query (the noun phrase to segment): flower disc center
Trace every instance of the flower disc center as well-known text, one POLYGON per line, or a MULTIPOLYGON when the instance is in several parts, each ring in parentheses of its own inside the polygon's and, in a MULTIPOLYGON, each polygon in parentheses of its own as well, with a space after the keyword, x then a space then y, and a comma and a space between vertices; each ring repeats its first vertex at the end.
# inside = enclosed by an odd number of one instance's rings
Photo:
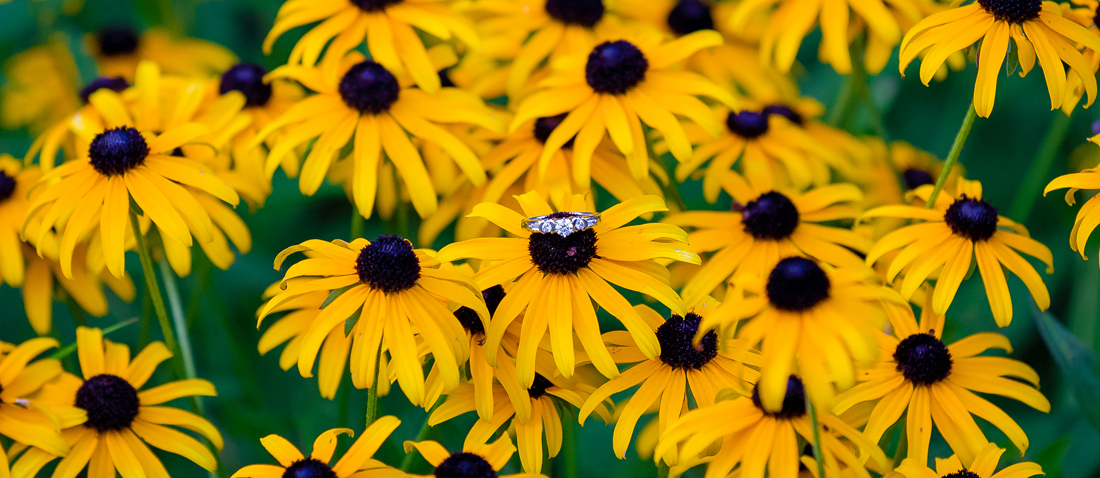
POLYGON ((797 125, 804 125, 804 119, 800 113, 785 105, 776 105, 770 105, 765 107, 762 111, 765 115, 776 115, 784 117, 789 121, 797 125))
POLYGON ((551 17, 560 22, 567 25, 576 25, 588 28, 595 26, 602 18, 605 12, 605 7, 602 0, 547 0, 545 6, 545 10, 551 17))
POLYGON ((782 408, 777 412, 769 412, 764 409, 760 400, 758 384, 754 386, 751 397, 755 406, 766 414, 775 418, 784 419, 792 419, 801 417, 806 414, 805 393, 804 386, 801 379, 794 375, 788 377, 788 382, 782 408))
POLYGON ((592 259, 598 257, 596 244, 597 238, 595 231, 590 228, 564 237, 554 233, 532 233, 529 238, 528 250, 532 261, 541 272, 548 273, 563 274, 574 273, 581 268, 587 266, 592 259))
POLYGON ((619 95, 627 92, 644 80, 648 65, 648 61, 640 50, 630 42, 622 40, 611 42, 605 42, 595 47, 589 55, 585 69, 586 80, 590 87, 598 93, 619 95))
POLYGON ((702 318, 694 313, 689 313, 684 317, 674 314, 656 329, 656 335, 661 347, 660 360, 670 367, 682 369, 700 369, 717 356, 717 333, 712 330, 707 332, 703 337, 698 347, 692 343, 701 322, 702 318))
POLYGON ((104 56, 111 57, 129 55, 135 53, 139 45, 140 37, 133 29, 126 27, 109 27, 102 30, 98 33, 98 41, 100 53, 104 56))
POLYGON ((944 217, 947 224, 956 235, 965 237, 975 241, 983 241, 989 239, 997 231, 998 215, 997 209, 985 200, 968 198, 964 195, 952 204, 947 210, 944 217))
POLYGON ((678 35, 683 36, 701 30, 710 29, 714 29, 714 23, 709 5, 699 0, 680 0, 677 4, 670 12, 667 18, 667 23, 671 30, 678 35))
POLYGON ((340 81, 339 92, 346 105, 363 113, 377 114, 388 110, 393 103, 397 101, 400 91, 400 87, 395 76, 380 64, 369 60, 357 64, 350 68, 340 81))
POLYGON ((546 390, 554 386, 554 384, 542 375, 537 373, 536 373, 531 387, 529 387, 528 392, 531 399, 537 399, 546 395, 546 390))
POLYGON ((1042 9, 1042 0, 978 0, 978 4, 998 20, 1018 24, 1038 18, 1039 14, 1042 9))
MULTIPOLYGON (((480 318, 475 311, 467 307, 461 307, 453 313, 465 329, 472 335, 484 335, 485 331, 484 326, 480 318)), ((490 315, 492 316, 505 296, 505 291, 501 285, 496 285, 482 291, 483 298, 485 302, 490 315)))
POLYGON ((412 287, 420 277, 420 264, 411 244, 408 240, 396 235, 382 235, 368 245, 362 248, 356 260, 356 269, 361 281, 373 288, 388 293, 404 291, 412 287))
POLYGON ((789 257, 780 261, 771 272, 767 281, 766 290, 770 303, 778 309, 793 312, 798 312, 807 310, 829 297, 830 281, 826 274, 816 262, 810 259, 799 257, 789 257))
POLYGON ((959 470, 959 471, 945 475, 943 478, 980 478, 980 475, 971 471, 964 469, 959 470))
POLYGON ((348 0, 353 4, 357 6, 365 12, 376 12, 385 10, 386 7, 400 3, 401 0, 348 0))
POLYGON ((281 478, 337 478, 335 472, 325 463, 313 458, 307 458, 305 459, 296 461, 286 468, 281 478))
MULTIPOLYGON (((567 112, 556 116, 539 118, 535 121, 534 130, 534 135, 536 139, 545 144, 548 139, 556 128, 564 121, 568 114, 567 112)), ((564 149, 570 149, 574 146, 575 136, 569 140, 561 147, 564 149)))
POLYGON ((1 203, 8 199, 13 195, 17 185, 14 177, 10 176, 0 169, 0 203, 1 203))
POLYGON ((497 474, 490 463, 479 455, 472 453, 462 452, 452 454, 437 466, 434 472, 434 476, 438 478, 496 478, 497 474))
POLYGON ((930 172, 917 168, 910 168, 903 171, 902 175, 907 189, 911 190, 924 185, 931 184, 935 184, 935 179, 930 172))
POLYGON ((117 92, 122 92, 130 86, 129 82, 125 78, 119 77, 98 77, 80 90, 79 95, 83 102, 87 104, 91 95, 101 89, 108 89, 117 92))
POLYGON ((112 176, 122 174, 143 164, 150 151, 144 136, 136 129, 124 126, 105 131, 95 136, 89 146, 89 157, 91 166, 98 172, 105 176, 112 176))
POLYGON ((741 210, 743 229, 757 239, 764 239, 777 240, 789 237, 799 225, 800 215, 797 208, 788 197, 775 191, 771 191, 760 196, 754 200, 747 203, 741 210))
POLYGON ((903 374, 906 379, 917 385, 930 385, 945 379, 951 372, 953 363, 950 352, 943 342, 930 333, 917 333, 903 339, 898 345, 893 356, 897 364, 896 369, 903 374))
POLYGON ((219 93, 224 95, 232 91, 239 91, 246 97, 246 106, 253 107, 261 107, 266 105, 272 96, 273 90, 270 84, 264 83, 263 78, 267 73, 267 69, 260 65, 249 63, 238 63, 222 74, 219 87, 219 93))
POLYGON ((743 110, 737 113, 731 112, 727 117, 726 124, 729 131, 745 139, 753 139, 764 135, 768 130, 768 114, 747 110, 743 110))
POLYGON ((77 391, 75 402, 75 406, 85 410, 87 414, 87 420, 84 425, 100 432, 119 430, 129 427, 138 414, 140 403, 136 390, 129 382, 119 376, 108 374, 100 374, 87 379, 77 391))

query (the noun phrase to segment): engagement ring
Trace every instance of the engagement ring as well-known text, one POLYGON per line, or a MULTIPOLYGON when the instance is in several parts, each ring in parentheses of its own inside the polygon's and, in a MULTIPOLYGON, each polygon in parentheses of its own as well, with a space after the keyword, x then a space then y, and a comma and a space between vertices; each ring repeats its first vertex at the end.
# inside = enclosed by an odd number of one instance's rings
POLYGON ((553 233, 563 237, 591 228, 599 222, 601 216, 597 213, 581 212, 558 212, 552 214, 533 217, 522 220, 521 227, 530 232, 549 234, 553 233))

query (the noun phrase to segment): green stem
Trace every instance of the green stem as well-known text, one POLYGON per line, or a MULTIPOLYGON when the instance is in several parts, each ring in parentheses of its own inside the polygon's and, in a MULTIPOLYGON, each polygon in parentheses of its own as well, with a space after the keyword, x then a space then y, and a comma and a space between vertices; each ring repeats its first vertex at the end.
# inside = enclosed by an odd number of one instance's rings
POLYGON ((908 447, 907 418, 904 413, 900 419, 900 436, 895 454, 893 458, 893 463, 891 469, 896 469, 900 464, 903 459, 907 456, 908 447))
POLYGON ((75 300, 72 296, 66 293, 65 296, 65 301, 70 311, 73 320, 76 326, 86 326, 86 315, 82 308, 75 300))
MULTIPOLYGON (((194 359, 193 351, 180 296, 178 288, 175 281, 174 274, 169 265, 166 258, 162 257, 159 262, 159 266, 167 295, 175 331, 178 335, 178 344, 183 363, 185 378, 195 378, 197 374, 194 359)), ((195 401, 199 408, 198 412, 202 415, 202 400, 196 397, 195 401)))
POLYGON ((1035 158, 1032 162, 1028 171, 1024 174, 1022 183, 1015 193, 1014 199, 1009 210, 1009 217, 1021 223, 1027 220, 1048 179, 1047 176, 1058 155, 1071 123, 1071 118, 1060 111, 1056 111, 1035 158))
POLYGON ((141 231, 139 220, 137 214, 131 212, 131 221, 148 293, 151 300, 164 337, 165 345, 173 354, 173 363, 180 378, 186 378, 186 369, 173 332, 166 309, 156 277, 152 258, 146 241, 141 231))
POLYGON ((823 456, 823 451, 821 438, 820 425, 816 408, 807 394, 805 402, 807 411, 812 429, 813 445, 814 456, 817 468, 818 478, 824 478, 825 474, 823 456))
MULTIPOLYGON (((57 359, 63 359, 68 356, 73 352, 76 351, 78 346, 76 342, 74 342, 58 350, 49 356, 50 358, 57 359)), ((102 329, 102 335, 106 336, 117 330, 129 325, 133 324, 137 321, 136 317, 128 320, 120 322, 108 327, 102 329)))
POLYGON ((358 208, 352 205, 352 214, 349 240, 354 240, 362 237, 365 221, 365 220, 358 208))
MULTIPOLYGON (((429 423, 432 413, 445 401, 441 398, 432 406, 425 417, 421 427, 418 432, 415 439, 416 442, 420 442, 427 439, 432 429, 429 423)), ((409 471, 416 453, 412 451, 406 454, 399 468, 401 471, 405 472, 409 471)))
POLYGON ((374 379, 372 384, 368 391, 367 401, 366 405, 365 422, 367 427, 374 423, 378 416, 378 395, 377 391, 379 380, 381 356, 382 352, 380 347, 374 371, 374 379))
POLYGON ((658 463, 657 478, 668 478, 670 472, 670 468, 663 460, 658 463))
POLYGON ((338 389, 336 399, 339 405, 338 411, 337 422, 340 426, 348 426, 349 422, 351 389, 352 385, 347 376, 344 376, 338 389))
POLYGON ((932 208, 939 193, 953 168, 957 162, 977 115, 972 103, 969 107, 944 164, 933 190, 926 204, 926 208, 932 208))
POLYGON ((139 349, 144 349, 144 347, 150 343, 151 337, 153 306, 148 287, 144 287, 142 297, 142 310, 140 318, 139 335, 139 349))
POLYGON ((858 95, 867 110, 871 125, 877 135, 884 143, 889 144, 889 139, 881 111, 874 99, 870 86, 869 78, 864 61, 864 40, 861 36, 852 46, 852 56, 853 70, 852 74, 858 95))
POLYGON ((578 464, 576 444, 576 422, 567 417, 563 422, 563 440, 562 447, 564 466, 564 478, 578 478, 578 464))

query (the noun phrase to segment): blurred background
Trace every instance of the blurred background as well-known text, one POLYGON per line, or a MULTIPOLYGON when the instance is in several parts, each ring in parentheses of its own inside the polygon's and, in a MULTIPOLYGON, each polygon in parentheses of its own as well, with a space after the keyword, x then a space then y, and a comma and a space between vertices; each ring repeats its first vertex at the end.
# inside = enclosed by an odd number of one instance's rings
MULTIPOLYGON (((263 208, 252 212, 242 203, 238 210, 250 228, 256 245, 227 271, 215 269, 196 247, 192 275, 179 281, 200 376, 215 383, 219 396, 203 400, 207 415, 227 438, 218 476, 227 476, 245 464, 275 462, 261 447, 258 439, 274 432, 307 450, 318 432, 343 425, 362 432, 366 390, 352 390, 346 376, 335 401, 320 398, 315 381, 278 368, 278 349, 261 358, 256 348, 260 335, 254 318, 264 289, 282 276, 271 265, 277 252, 306 239, 348 239, 352 209, 340 188, 325 184, 314 197, 304 197, 280 170, 276 175, 273 193, 263 208), (339 410, 344 397, 351 402, 346 418, 339 410)), ((1051 110, 1041 73, 1000 78, 996 112, 989 119, 978 118, 960 159, 970 178, 982 181, 985 197, 1005 215, 1023 224, 1055 253, 1055 274, 1044 277, 1052 295, 1051 312, 1092 351, 1100 341, 1100 272, 1096 257, 1084 262, 1067 247, 1076 209, 1066 206, 1061 190, 1046 198, 1019 192, 1049 126, 1063 113, 1051 110)), ((16 0, 0 5, 0 84, 11 87, 11 56, 53 40, 69 45, 77 70, 72 78, 76 89, 95 77, 85 37, 105 27, 130 26, 141 32, 153 27, 222 44, 243 60, 273 68, 284 63, 291 47, 306 29, 293 30, 278 41, 271 56, 263 56, 260 46, 281 4, 280 0, 87 0, 82 6, 69 0, 16 0)), ((1032 441, 1023 459, 1039 462, 1048 477, 1100 477, 1100 437, 1084 413, 1097 414, 1095 403, 1079 403, 1070 387, 1079 372, 1095 378, 1095 369, 1066 374, 1056 365, 1036 328, 1023 284, 1012 276, 1015 317, 1011 326, 1000 331, 1009 337, 1015 349, 1013 356, 1030 364, 1042 375, 1041 390, 1054 405, 1049 416, 1001 397, 987 397, 1019 422, 1032 441)), ((976 69, 973 65, 925 88, 912 67, 910 77, 899 76, 895 57, 882 74, 871 79, 872 94, 883 114, 888 140, 905 140, 942 158, 949 148, 970 101, 976 69)), ((576 451, 581 477, 615 478, 656 475, 655 467, 629 450, 626 461, 615 459, 611 447, 612 428, 592 419, 578 431, 576 451)), ((1058 175, 1100 164, 1100 148, 1085 142, 1098 116, 1094 110, 1076 109, 1064 140, 1050 145, 1058 150, 1054 164, 1040 185, 1058 175)), ((945 342, 995 327, 979 280, 965 281, 949 314, 945 342)), ((844 81, 831 68, 816 61, 816 33, 803 44, 796 73, 803 94, 831 107, 844 81)), ((403 460, 402 441, 414 438, 427 413, 410 405, 397 388, 381 401, 381 414, 397 415, 404 422, 376 457, 395 466, 403 460)), ((35 336, 25 317, 19 290, 0 285, 0 340, 17 343, 35 336)), ((103 318, 90 318, 89 325, 105 327, 143 315, 141 297, 129 304, 108 293, 111 313, 103 318)), ((457 451, 474 417, 472 413, 434 428, 428 436, 457 451)), ((34 139, 26 128, 0 129, 0 152, 22 157, 34 139)), ((64 302, 54 301, 54 332, 63 345, 75 341, 74 321, 64 302)), ((697 183, 687 182, 680 189, 690 209, 729 208, 728 196, 714 206, 704 203, 697 183)), ((174 476, 198 476, 206 472, 173 454, 158 453, 174 476)), ((995 427, 983 426, 989 438, 1008 450, 1001 464, 1022 459, 1019 452, 995 427)), ((135 348, 143 331, 131 324, 108 337, 135 348)), ((368 220, 364 236, 371 239, 387 230, 385 222, 368 220)), ((848 126, 854 134, 871 134, 870 118, 862 117, 848 126)), ((133 252, 128 265, 140 291, 141 270, 133 252)), ((950 454, 941 437, 935 436, 932 456, 950 454)), ((425 473, 431 468, 417 457, 411 471, 425 473)), ((453 237, 450 229, 435 244, 436 249, 453 237)), ((168 379, 170 367, 160 367, 158 380, 168 379)), ((75 356, 68 359, 67 369, 75 371, 75 356)), ((1085 249, 1096 255, 1096 240, 1085 249)), ((605 202, 611 195, 596 193, 605 202)), ((519 471, 515 463, 506 472, 519 471)))

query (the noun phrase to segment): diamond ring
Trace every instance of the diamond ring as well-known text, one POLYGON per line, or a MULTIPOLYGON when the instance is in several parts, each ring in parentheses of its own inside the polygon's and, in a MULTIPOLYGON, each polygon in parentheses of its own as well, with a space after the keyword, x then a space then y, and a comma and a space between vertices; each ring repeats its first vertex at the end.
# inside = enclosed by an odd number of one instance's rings
POLYGON ((557 234, 562 237, 567 237, 571 234, 588 229, 596 225, 600 220, 600 214, 587 212, 558 212, 552 214, 526 218, 521 221, 521 227, 530 232, 548 234, 557 234))

